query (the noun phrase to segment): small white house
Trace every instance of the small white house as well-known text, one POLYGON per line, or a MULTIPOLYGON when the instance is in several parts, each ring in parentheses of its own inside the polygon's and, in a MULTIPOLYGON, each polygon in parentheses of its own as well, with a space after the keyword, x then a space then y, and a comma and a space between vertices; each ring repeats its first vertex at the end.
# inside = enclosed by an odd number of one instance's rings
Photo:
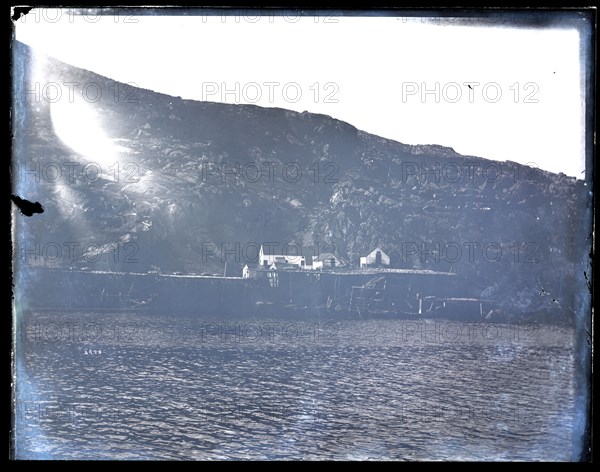
POLYGON ((259 265, 267 268, 274 264, 290 264, 303 269, 312 267, 312 256, 306 256, 302 254, 302 249, 297 246, 293 245, 284 246, 283 248, 276 248, 272 246, 275 244, 265 244, 261 246, 259 253, 259 265))
POLYGON ((373 267, 384 267, 390 265, 390 259, 388 255, 378 247, 366 256, 360 258, 360 268, 373 267))
POLYGON ((269 267, 264 267, 257 265, 254 267, 250 267, 247 263, 243 268, 242 273, 242 277, 245 278, 255 279, 265 277, 269 267))

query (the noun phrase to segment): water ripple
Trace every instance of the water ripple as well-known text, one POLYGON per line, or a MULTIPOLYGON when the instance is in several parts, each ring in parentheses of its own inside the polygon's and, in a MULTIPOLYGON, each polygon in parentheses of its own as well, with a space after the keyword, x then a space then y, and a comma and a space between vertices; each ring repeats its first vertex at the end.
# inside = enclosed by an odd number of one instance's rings
POLYGON ((37 314, 30 314, 18 356, 17 457, 33 459, 213 459, 454 460, 571 460, 574 422, 573 375, 573 334, 571 329, 556 327, 379 321, 280 322, 271 320, 229 321, 224 326, 220 321, 118 314, 93 315, 37 314), (43 330, 53 322, 52 336, 43 330), (93 331, 84 325, 96 323, 93 331))

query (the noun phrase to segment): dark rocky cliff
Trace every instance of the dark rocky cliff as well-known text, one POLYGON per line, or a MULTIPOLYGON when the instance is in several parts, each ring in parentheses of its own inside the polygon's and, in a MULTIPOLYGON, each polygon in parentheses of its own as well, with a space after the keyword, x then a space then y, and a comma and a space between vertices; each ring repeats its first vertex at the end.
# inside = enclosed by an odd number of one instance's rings
POLYGON ((393 266, 458 272, 466 281, 465 294, 502 300, 518 311, 532 311, 552 305, 568 312, 582 288, 580 281, 590 240, 583 230, 592 199, 583 181, 510 162, 496 162, 455 153, 452 149, 434 145, 412 146, 362 132, 351 125, 327 116, 272 108, 191 101, 133 87, 51 59, 32 60, 36 55, 25 44, 13 43, 13 194, 42 203, 45 212, 27 219, 20 214, 16 222, 17 259, 22 263, 139 272, 223 273, 226 258, 228 275, 240 275, 243 264, 253 261, 256 245, 266 241, 314 248, 321 253, 335 248, 340 257, 357 266, 359 257, 379 246, 391 256, 393 266), (72 134, 75 122, 81 124, 79 141, 56 130, 60 119, 72 134), (55 96, 50 84, 59 84, 61 100, 49 100, 55 96), (62 247, 60 257, 55 257, 48 243, 62 247))

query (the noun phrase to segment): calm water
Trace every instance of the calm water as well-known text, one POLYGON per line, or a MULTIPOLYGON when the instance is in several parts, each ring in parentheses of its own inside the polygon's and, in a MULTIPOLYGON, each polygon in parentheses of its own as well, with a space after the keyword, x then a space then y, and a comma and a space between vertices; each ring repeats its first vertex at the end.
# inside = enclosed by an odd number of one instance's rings
POLYGON ((316 320, 312 321, 216 320, 117 314, 44 314, 32 314, 20 324, 16 417, 16 452, 19 459, 236 459, 571 460, 576 458, 573 386, 573 331, 569 328, 528 324, 510 325, 446 322, 316 320))

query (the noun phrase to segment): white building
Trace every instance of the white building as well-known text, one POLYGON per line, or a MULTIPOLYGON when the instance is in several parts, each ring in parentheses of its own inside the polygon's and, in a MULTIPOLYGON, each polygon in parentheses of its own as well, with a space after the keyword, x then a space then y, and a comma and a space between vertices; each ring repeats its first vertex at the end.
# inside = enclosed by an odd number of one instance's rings
POLYGON ((243 268, 242 273, 242 277, 245 278, 257 279, 266 276, 269 267, 265 267, 258 265, 251 267, 247 264, 243 268))
POLYGON ((373 267, 384 267, 390 265, 390 260, 389 256, 378 247, 366 256, 360 258, 360 268, 373 267))
POLYGON ((312 255, 303 255, 300 247, 291 245, 286 247, 289 250, 283 250, 286 248, 274 248, 272 244, 267 245, 261 245, 259 253, 259 265, 267 268, 274 264, 290 264, 302 269, 312 269, 313 263, 312 255))

